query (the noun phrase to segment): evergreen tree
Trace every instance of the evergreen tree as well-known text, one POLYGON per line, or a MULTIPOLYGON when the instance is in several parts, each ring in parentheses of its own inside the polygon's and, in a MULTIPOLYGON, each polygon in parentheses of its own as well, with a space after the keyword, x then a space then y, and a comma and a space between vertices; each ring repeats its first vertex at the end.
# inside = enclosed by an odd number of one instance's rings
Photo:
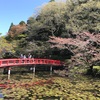
POLYGON ((56 0, 51 0, 48 2, 54 2, 56 0))
POLYGON ((13 22, 12 22, 9 28, 8 33, 13 25, 14 26, 13 22))
POLYGON ((25 23, 26 22, 22 21, 18 24, 20 25, 24 25, 25 23))

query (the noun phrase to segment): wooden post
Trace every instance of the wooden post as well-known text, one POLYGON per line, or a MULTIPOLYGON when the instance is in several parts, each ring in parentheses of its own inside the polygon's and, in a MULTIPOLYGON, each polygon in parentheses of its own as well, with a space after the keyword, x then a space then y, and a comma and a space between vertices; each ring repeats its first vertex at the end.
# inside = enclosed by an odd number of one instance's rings
POLYGON ((8 81, 10 78, 11 68, 9 66, 8 69, 8 81))
POLYGON ((35 75, 35 68, 36 66, 34 64, 33 69, 33 79, 35 75))
POLYGON ((66 69, 66 75, 68 78, 69 72, 68 67, 66 67, 65 71, 66 69))
POLYGON ((52 64, 50 67, 50 75, 52 75, 52 64))

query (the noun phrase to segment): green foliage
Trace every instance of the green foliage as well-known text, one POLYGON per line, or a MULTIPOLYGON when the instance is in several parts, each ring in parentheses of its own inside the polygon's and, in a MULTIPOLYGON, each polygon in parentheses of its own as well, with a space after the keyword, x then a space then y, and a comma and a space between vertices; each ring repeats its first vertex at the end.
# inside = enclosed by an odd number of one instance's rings
POLYGON ((99 71, 100 67, 100 66, 93 66, 94 69, 98 69, 99 71))
POLYGON ((1 56, 5 59, 12 58, 16 58, 18 57, 11 52, 6 52, 1 56))
MULTIPOLYGON (((74 6, 73 12, 72 10, 71 12, 67 14, 69 17, 68 23, 67 23, 66 27, 67 29, 71 29, 73 31, 77 32, 87 30, 85 31, 98 32, 100 31, 100 22, 99 24, 100 17, 100 13, 99 15, 100 9, 100 5, 99 7, 100 3, 98 0, 98 2, 96 1, 89 1, 85 3, 83 3, 80 5, 74 6)), ((68 10, 67 11, 68 13, 68 10)))
POLYGON ((25 23, 26 22, 22 21, 18 24, 20 25, 24 25, 25 23))
POLYGON ((2 36, 1 38, 0 36, 0 56, 1 58, 3 54, 7 52, 13 52, 14 53, 15 52, 14 48, 16 47, 16 42, 14 41, 11 43, 5 39, 6 38, 2 36))
POLYGON ((1 33, 0 33, 1 36, 3 34, 1 33))
MULTIPOLYGON (((74 37, 72 33, 76 32, 80 33, 79 32, 87 31, 99 33, 100 31, 100 1, 98 0, 67 0, 65 4, 65 2, 52 2, 56 0, 49 0, 51 1, 47 4, 41 7, 41 8, 37 14, 37 15, 31 17, 27 20, 27 24, 23 21, 20 22, 19 25, 14 25, 12 22, 9 29, 8 34, 6 37, 7 40, 4 40, 0 39, 0 52, 4 52, 6 47, 6 51, 10 51, 15 52, 16 50, 16 54, 25 53, 26 55, 29 51, 30 52, 37 57, 45 57, 49 58, 49 54, 50 55, 55 59, 70 59, 72 54, 70 53, 66 50, 60 49, 58 50, 53 48, 53 49, 50 48, 51 44, 48 43, 49 37, 52 36, 68 38, 71 37, 71 38, 74 37)), ((88 56, 89 57, 91 57, 87 59, 89 59, 92 57, 88 56)), ((99 43, 98 46, 99 48, 99 43)))
POLYGON ((93 68, 90 68, 88 69, 86 74, 91 75, 94 77, 100 77, 100 66, 93 66, 93 68))
POLYGON ((60 36, 63 29, 64 29, 64 24, 65 26, 64 21, 65 23, 64 19, 63 15, 64 17, 64 12, 66 7, 65 3, 61 3, 51 2, 47 4, 48 5, 43 6, 38 15, 36 18, 36 20, 34 17, 30 17, 27 23, 28 25, 28 29, 30 37, 28 38, 33 38, 30 40, 34 39, 37 40, 46 41, 50 38, 48 37, 52 35, 60 36))
MULTIPOLYGON (((94 99, 92 100, 99 100, 100 96, 99 91, 100 93, 100 85, 100 81, 99 79, 95 79, 89 78, 78 76, 75 78, 70 78, 72 79, 68 78, 60 77, 53 76, 53 78, 51 78, 53 82, 51 85, 50 83, 46 84, 30 86, 27 84, 30 84, 34 82, 43 80, 45 81, 49 79, 48 77, 48 79, 45 77, 40 77, 36 76, 32 81, 32 75, 30 74, 26 74, 22 76, 17 80, 15 80, 15 78, 19 76, 15 74, 12 76, 13 80, 10 81, 9 85, 15 84, 17 87, 10 88, 8 89, 2 89, 2 93, 4 94, 4 99, 8 99, 29 100, 39 99, 41 100, 45 98, 50 98, 55 99, 53 98, 58 98, 62 100, 71 100, 75 99, 79 100, 83 99, 84 100, 88 99, 90 100, 94 99), (21 86, 19 85, 25 84, 26 82, 26 87, 21 86)), ((5 83, 6 81, 7 80, 2 80, 2 83, 5 83)))
POLYGON ((56 0, 51 0, 48 2, 54 2, 56 0))

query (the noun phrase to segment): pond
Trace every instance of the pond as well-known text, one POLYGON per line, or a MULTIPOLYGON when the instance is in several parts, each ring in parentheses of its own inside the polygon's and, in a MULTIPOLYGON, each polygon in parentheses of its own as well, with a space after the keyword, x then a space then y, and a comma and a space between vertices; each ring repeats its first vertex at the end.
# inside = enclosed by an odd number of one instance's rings
POLYGON ((32 74, 33 73, 23 73, 23 75, 21 74, 13 74, 12 73, 11 78, 8 82, 7 77, 7 75, 0 75, 0 84, 4 84, 7 86, 5 87, 0 87, 2 91, 3 97, 4 95, 4 100, 100 100, 100 80, 96 78, 94 80, 93 78, 79 75, 77 75, 73 77, 62 77, 55 75, 56 74, 51 75, 47 72, 37 72, 34 78, 32 74))

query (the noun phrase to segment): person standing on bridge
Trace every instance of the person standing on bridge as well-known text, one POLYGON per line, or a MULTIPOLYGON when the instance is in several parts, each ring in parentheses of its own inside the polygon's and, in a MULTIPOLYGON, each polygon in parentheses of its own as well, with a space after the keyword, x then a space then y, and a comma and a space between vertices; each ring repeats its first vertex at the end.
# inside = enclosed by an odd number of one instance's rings
POLYGON ((25 54, 24 53, 23 60, 24 63, 28 61, 26 60, 25 59, 27 58, 25 54))
POLYGON ((32 56, 29 52, 28 57, 28 58, 32 58, 32 56))
POLYGON ((24 55, 23 58, 26 59, 26 55, 24 55))
POLYGON ((20 58, 24 58, 23 53, 22 55, 21 53, 20 58))

